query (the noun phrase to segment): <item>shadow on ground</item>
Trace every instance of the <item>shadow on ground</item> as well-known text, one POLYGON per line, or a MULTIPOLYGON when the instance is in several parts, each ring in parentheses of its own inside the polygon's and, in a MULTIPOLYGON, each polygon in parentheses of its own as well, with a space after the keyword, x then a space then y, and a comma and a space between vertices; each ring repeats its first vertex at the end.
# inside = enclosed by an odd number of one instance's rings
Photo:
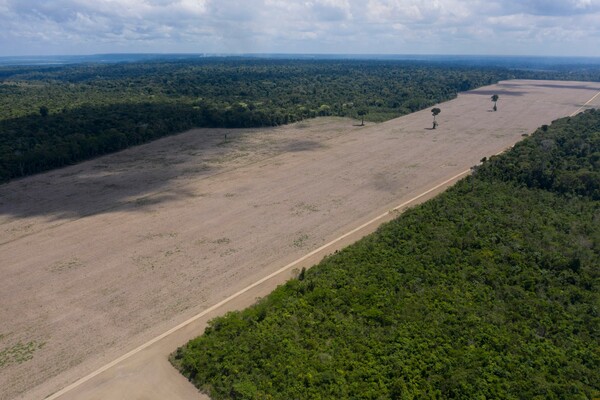
POLYGON ((495 94, 499 95, 500 96, 522 96, 526 94, 528 94, 529 93, 524 91, 508 90, 474 90, 476 91, 471 91, 467 92, 467 94, 474 95, 487 96, 491 96, 495 94))
POLYGON ((184 198, 207 197, 200 185, 190 185, 191 182, 218 175, 259 158, 270 157, 281 153, 314 151, 326 147, 321 142, 303 139, 259 140, 256 135, 274 128, 255 129, 198 129, 160 139, 153 142, 68 167, 20 179, 0 185, 0 225, 20 218, 42 216, 55 220, 69 219, 115 211, 149 212, 162 204, 184 198))
POLYGON ((54 219, 74 218, 118 210, 146 211, 154 206, 183 197, 194 197, 200 195, 187 189, 190 180, 196 180, 217 174, 226 169, 224 161, 234 159, 239 153, 235 145, 248 131, 233 132, 229 129, 200 129, 164 138, 151 143, 64 168, 16 180, 0 185, 0 223, 7 219, 37 216, 47 216, 54 219), (228 135, 228 143, 222 144, 225 130, 228 135))
POLYGON ((294 141, 290 143, 285 146, 286 151, 291 152, 302 152, 320 149, 326 147, 321 143, 316 141, 304 140, 297 140, 299 141, 294 141))
MULTIPOLYGON (((557 84, 537 82, 534 82, 528 85, 543 88, 569 89, 584 90, 598 91, 597 87, 591 86, 583 86, 564 84, 557 84)), ((501 83, 497 85, 500 87, 523 87, 519 84, 507 83, 501 83)))

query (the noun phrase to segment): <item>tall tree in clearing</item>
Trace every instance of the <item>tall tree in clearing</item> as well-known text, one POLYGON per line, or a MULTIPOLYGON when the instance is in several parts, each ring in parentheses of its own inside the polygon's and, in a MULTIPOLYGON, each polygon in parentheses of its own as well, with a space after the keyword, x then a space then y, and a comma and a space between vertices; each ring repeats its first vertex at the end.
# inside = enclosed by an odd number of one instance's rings
POLYGON ((441 109, 436 107, 431 110, 433 117, 433 129, 437 129, 436 128, 438 124, 436 120, 436 116, 440 114, 441 113, 441 109))
POLYGON ((496 94, 495 94, 491 96, 491 100, 494 102, 493 111, 497 111, 497 102, 499 98, 500 97, 496 94))
POLYGON ((360 118, 361 116, 361 126, 364 126, 364 117, 367 113, 367 110, 363 109, 359 109, 357 113, 360 118))

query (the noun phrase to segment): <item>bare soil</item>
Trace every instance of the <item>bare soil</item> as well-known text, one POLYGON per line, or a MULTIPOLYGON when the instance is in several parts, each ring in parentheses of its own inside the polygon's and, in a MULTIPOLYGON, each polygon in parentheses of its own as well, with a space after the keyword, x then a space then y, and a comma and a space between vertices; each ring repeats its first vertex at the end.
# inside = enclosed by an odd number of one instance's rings
MULTIPOLYGON (((461 94, 456 100, 440 104, 439 127, 434 131, 429 109, 384 123, 359 127, 350 119, 321 118, 278 128, 246 130, 198 129, 67 168, 0 185, 0 399, 38 399, 46 397, 145 342, 357 226, 478 163, 480 159, 506 149, 539 126, 600 103, 600 95, 587 104, 600 90, 600 83, 529 81, 511 81, 461 94), (498 112, 492 112, 492 93, 499 93, 498 112)), ((132 359, 94 380, 63 398, 166 398, 198 398, 198 394, 161 357, 201 331, 199 327, 186 329, 175 342, 159 342, 161 358, 132 359), (161 393, 150 384, 168 378, 161 393)), ((228 306, 233 309, 250 304, 254 298, 247 296, 228 306)))

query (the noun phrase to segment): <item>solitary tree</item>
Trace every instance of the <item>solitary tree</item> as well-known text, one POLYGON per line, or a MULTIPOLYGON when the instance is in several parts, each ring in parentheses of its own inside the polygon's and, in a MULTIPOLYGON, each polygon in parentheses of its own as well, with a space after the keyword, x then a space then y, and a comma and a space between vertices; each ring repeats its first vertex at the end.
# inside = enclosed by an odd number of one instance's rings
POLYGON ((368 112, 364 109, 359 109, 357 112, 358 116, 362 117, 361 118, 361 126, 364 126, 364 117, 367 113, 368 112))
POLYGON ((436 116, 440 114, 441 111, 439 107, 438 109, 437 107, 431 110, 433 117, 433 129, 437 129, 436 128, 438 124, 436 120, 436 116))
POLYGON ((500 97, 496 94, 495 94, 491 96, 491 100, 494 102, 493 111, 497 111, 497 104, 496 104, 499 98, 500 97))

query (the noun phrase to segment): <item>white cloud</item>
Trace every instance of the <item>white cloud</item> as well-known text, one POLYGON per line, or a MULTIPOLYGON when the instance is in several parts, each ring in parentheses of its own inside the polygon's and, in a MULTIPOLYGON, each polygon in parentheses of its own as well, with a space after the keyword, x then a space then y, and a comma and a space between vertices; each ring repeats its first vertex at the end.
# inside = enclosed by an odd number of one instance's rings
POLYGON ((35 53, 80 53, 134 51, 141 52, 324 52, 347 53, 454 53, 549 54, 556 53, 600 56, 600 0, 269 0, 18 0, 0 0, 0 55, 35 53))

